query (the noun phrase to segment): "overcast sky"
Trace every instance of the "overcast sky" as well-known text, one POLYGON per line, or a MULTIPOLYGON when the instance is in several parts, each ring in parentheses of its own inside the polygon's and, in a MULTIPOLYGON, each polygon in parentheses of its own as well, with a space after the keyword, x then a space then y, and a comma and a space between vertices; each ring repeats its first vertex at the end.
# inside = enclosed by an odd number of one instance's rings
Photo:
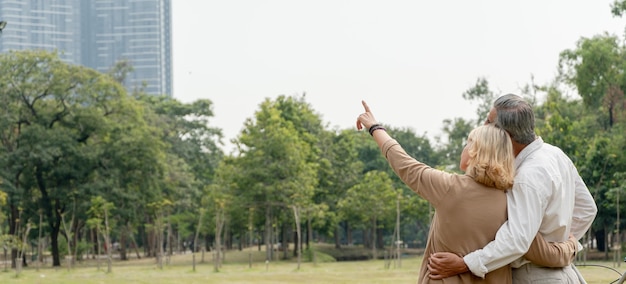
MULTIPOLYGON (((410 127, 420 134, 426 133, 430 138, 440 134, 443 119, 458 117, 475 119, 475 107, 464 100, 461 95, 480 77, 487 78, 492 89, 498 93, 517 93, 534 75, 536 83, 547 83, 555 78, 559 53, 566 49, 573 49, 580 37, 590 37, 606 32, 622 37, 626 20, 612 17, 609 6, 614 0, 534 0, 518 1, 484 0, 475 1, 317 0, 304 1, 294 0, 173 0, 172 4, 173 26, 174 97, 184 102, 207 98, 213 101, 215 115, 211 124, 224 130, 225 143, 239 134, 246 118, 253 117, 259 105, 265 98, 306 93, 306 99, 331 127, 354 128, 356 118, 362 111, 360 100, 366 100, 379 121, 397 127, 410 127)), ((225 150, 232 149, 229 143, 225 150)))

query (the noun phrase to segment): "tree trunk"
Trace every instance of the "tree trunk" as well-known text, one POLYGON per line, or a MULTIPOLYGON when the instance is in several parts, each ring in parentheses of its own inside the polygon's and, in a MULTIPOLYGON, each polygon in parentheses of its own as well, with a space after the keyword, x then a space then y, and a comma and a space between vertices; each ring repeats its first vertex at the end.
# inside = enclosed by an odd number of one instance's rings
POLYGON ((144 227, 145 231, 144 232, 144 241, 146 245, 144 245, 146 252, 146 257, 158 257, 159 250, 157 233, 159 228, 158 219, 153 221, 151 217, 147 217, 145 223, 148 224, 153 224, 152 229, 144 227))
POLYGON ((335 227, 335 235, 334 233, 335 241, 335 248, 337 249, 341 248, 341 239, 340 232, 341 234, 340 225, 339 225, 335 227))
POLYGON ((376 238, 376 247, 379 248, 384 248, 384 243, 383 230, 379 228, 375 228, 376 238))
MULTIPOLYGON (((224 212, 226 210, 222 209, 222 213, 223 223, 222 225, 223 229, 222 228, 223 234, 223 238, 225 241, 232 237, 232 236, 229 231, 229 225, 224 212)), ((230 247, 222 246, 220 267, 221 267, 223 262, 226 261, 226 251, 230 249, 232 249, 232 247, 230 247)))
POLYGON ((372 239, 372 247, 373 259, 376 260, 377 258, 377 252, 376 248, 377 240, 376 235, 377 235, 376 231, 377 231, 376 225, 377 223, 375 217, 372 221, 372 226, 373 226, 371 231, 372 239))
POLYGON ((271 210, 269 206, 269 204, 266 208, 265 217, 265 235, 266 257, 266 261, 268 261, 272 259, 273 244, 272 243, 272 236, 271 215, 271 210))
POLYGON ((145 252, 147 257, 156 257, 157 255, 155 250, 157 247, 155 240, 155 230, 146 230, 145 238, 144 242, 147 244, 144 247, 145 252))
POLYGON ((271 240, 272 245, 272 249, 274 260, 278 261, 279 254, 278 252, 278 248, 276 249, 276 253, 274 253, 274 245, 279 243, 279 234, 278 230, 279 230, 278 218, 277 217, 275 221, 273 217, 272 218, 272 227, 276 229, 272 230, 272 242, 271 240))
POLYGON ((192 246, 192 253, 194 253, 198 251, 198 239, 199 233, 201 229, 202 221, 205 211, 206 210, 202 209, 201 208, 199 217, 198 222, 196 229, 192 246))
POLYGON ((159 269, 163 269, 164 247, 164 239, 163 216, 162 212, 159 212, 159 215, 157 219, 157 224, 155 233, 156 237, 156 244, 157 246, 156 251, 158 251, 158 265, 159 269))
POLYGON ((133 232, 132 227, 132 226, 129 222, 128 226, 132 229, 129 229, 131 233, 131 239, 135 246, 138 256, 138 258, 140 258, 139 253, 139 249, 137 248, 141 247, 144 248, 144 255, 142 256, 147 256, 149 255, 145 254, 146 250, 145 250, 148 245, 147 243, 146 236, 146 230, 145 225, 139 225, 137 228, 137 236, 138 238, 142 243, 137 242, 132 233, 133 232))
MULTIPOLYGON (((51 248, 53 259, 53 266, 61 266, 59 246, 58 238, 60 234, 60 214, 62 213, 58 213, 54 215, 53 220, 49 221, 49 225, 51 223, 54 225, 50 225, 51 233, 51 248)), ((56 210, 57 213, 60 210, 56 210)))
POLYGON ((283 254, 283 259, 288 259, 288 254, 291 234, 290 233, 290 229, 291 227, 284 223, 281 227, 282 235, 282 240, 280 249, 282 250, 283 254))
POLYGON ((299 209, 297 206, 293 206, 294 215, 295 219, 296 227, 297 241, 294 242, 295 249, 293 250, 297 252, 297 263, 298 263, 297 267, 298 271, 300 269, 301 261, 301 253, 302 249, 301 248, 302 244, 301 237, 300 214, 299 209))
POLYGON ((214 252, 216 256, 214 266, 214 271, 218 273, 220 266, 221 268, 221 259, 220 261, 222 247, 221 249, 221 235, 224 223, 224 214, 223 209, 218 209, 216 213, 216 233, 215 246, 215 250, 214 252))
POLYGON ((366 248, 370 249, 372 248, 371 243, 371 227, 367 227, 363 229, 363 238, 362 243, 363 241, 363 247, 366 248))
POLYGON ((138 246, 133 235, 133 230, 131 229, 130 224, 126 225, 128 226, 129 235, 130 243, 136 254, 137 259, 141 259, 141 256, 138 249, 138 246))
POLYGON ((120 229, 119 250, 120 248, 120 260, 124 260, 122 261, 128 260, 126 247, 127 238, 128 234, 127 227, 123 226, 120 229))
POLYGON ((169 215, 168 214, 167 223, 167 227, 166 246, 167 250, 166 257, 166 264, 169 265, 170 263, 171 258, 172 254, 172 240, 173 236, 172 232, 172 228, 169 215))
POLYGON ((606 247, 605 238, 605 231, 603 228, 595 231, 596 246, 598 251, 605 251, 606 247))
POLYGON ((80 256, 77 254, 79 253, 78 246, 80 239, 84 236, 80 233, 83 231, 83 225, 79 218, 75 218, 75 213, 72 214, 73 226, 73 237, 74 249, 73 260, 74 262, 79 259, 83 260, 82 259, 82 255, 80 256))
POLYGON ((312 224, 311 220, 309 216, 307 216, 307 226, 306 243, 306 248, 307 250, 310 249, 310 240, 311 242, 313 238, 312 236, 313 232, 312 231, 312 224))
POLYGON ((224 230, 224 236, 225 248, 228 250, 232 250, 233 246, 233 236, 228 223, 225 219, 224 230))
POLYGON ((43 216, 40 212, 39 217, 38 233, 37 246, 37 271, 39 271, 39 269, 43 260, 42 250, 43 250, 41 242, 42 238, 43 230, 42 231, 43 225, 43 216))
MULTIPOLYGON (((23 267, 26 267, 26 260, 25 256, 24 249, 20 249, 22 250, 19 250, 18 259, 20 259, 21 263, 21 265, 17 265, 16 274, 17 277, 20 274, 23 267)), ((27 241, 28 237, 31 227, 30 223, 27 223, 24 233, 21 240, 23 244, 28 242, 27 241)), ((19 234, 18 237, 20 237, 19 234)))
POLYGON ((58 202, 54 202, 55 204, 53 211, 53 202, 49 196, 43 176, 41 165, 38 165, 35 173, 37 184, 41 194, 41 205, 45 214, 47 218, 50 229, 51 245, 51 250, 53 261, 53 267, 57 267, 61 265, 59 252, 58 241, 58 236, 60 231, 61 219, 60 217, 63 212, 60 207, 59 209, 58 202))
POLYGON ((210 236, 208 234, 206 237, 205 235, 204 241, 204 245, 206 249, 206 251, 212 251, 211 244, 212 246, 212 241, 210 236))
POLYGON ((604 250, 605 256, 605 260, 609 260, 609 234, 610 230, 608 229, 606 225, 605 225, 603 229, 604 233, 605 232, 603 241, 605 245, 604 250))
POLYGON ((16 248, 12 248, 14 249, 11 249, 11 268, 15 269, 17 264, 16 262, 18 255, 18 250, 16 248))
MULTIPOLYGON (((98 223, 96 226, 96 233, 95 231, 96 239, 96 253, 97 269, 99 272, 100 268, 100 258, 101 252, 100 235, 100 222, 98 222, 98 223)), ((92 230, 91 230, 92 232, 94 231, 92 230)))
MULTIPOLYGON (((19 219, 19 210, 17 205, 15 205, 11 202, 10 208, 9 229, 9 234, 17 237, 18 234, 17 230, 19 219)), ((13 248, 9 251, 11 251, 11 268, 16 268, 16 259, 18 255, 18 252, 16 248, 13 248)), ((8 199, 11 200, 13 199, 8 199)))
MULTIPOLYGON (((9 198, 8 198, 10 210, 8 222, 9 222, 9 235, 17 236, 18 232, 17 231, 19 220, 19 214, 20 214, 19 210, 20 204, 13 203, 15 200, 19 200, 19 198, 11 198, 15 193, 9 193, 9 198)), ((16 260, 18 253, 17 249, 11 249, 11 268, 16 268, 16 260)), ((18 171, 15 176, 15 180, 14 185, 15 189, 20 190, 20 184, 19 182, 21 174, 21 171, 18 171)))
POLYGON ((398 266, 396 267, 400 268, 401 266, 401 252, 400 248, 402 244, 401 245, 400 229, 401 231, 400 224, 400 219, 401 214, 400 205, 400 197, 399 195, 396 201, 396 230, 395 228, 396 233, 394 237, 396 246, 396 257, 398 266))
POLYGON ((346 232, 347 230, 346 236, 348 245, 352 245, 354 244, 353 239, 352 233, 352 229, 349 222, 346 222, 346 232))
POLYGON ((61 216, 61 220, 63 225, 66 239, 67 243, 68 255, 70 256, 70 260, 67 267, 68 271, 70 270, 73 264, 72 256, 71 235, 70 229, 69 231, 65 222, 65 221, 63 213, 61 216))
POLYGON ((108 209, 104 207, 104 214, 105 220, 104 218, 105 224, 105 242, 107 246, 107 273, 111 273, 112 271, 112 245, 110 239, 110 231, 108 219, 108 209))
POLYGON ((299 241, 298 239, 299 235, 297 226, 299 225, 295 223, 296 229, 295 231, 291 230, 290 230, 294 245, 293 253, 293 257, 297 257, 298 255, 298 249, 299 251, 298 242, 299 241))

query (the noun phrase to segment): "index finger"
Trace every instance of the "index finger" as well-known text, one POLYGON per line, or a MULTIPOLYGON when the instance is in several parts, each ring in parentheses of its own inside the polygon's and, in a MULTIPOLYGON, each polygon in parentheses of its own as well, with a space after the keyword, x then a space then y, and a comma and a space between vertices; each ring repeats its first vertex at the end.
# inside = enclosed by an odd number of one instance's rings
POLYGON ((369 107, 365 101, 363 100, 362 99, 362 104, 365 110, 365 112, 371 112, 369 107))

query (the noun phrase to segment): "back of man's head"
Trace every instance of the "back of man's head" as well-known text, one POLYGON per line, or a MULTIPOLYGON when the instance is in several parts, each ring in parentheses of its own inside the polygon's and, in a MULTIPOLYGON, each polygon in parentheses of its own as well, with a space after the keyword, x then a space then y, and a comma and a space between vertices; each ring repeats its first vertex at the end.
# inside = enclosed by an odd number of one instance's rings
POLYGON ((525 145, 532 143, 535 139, 534 125, 535 121, 532 106, 525 100, 521 97, 513 94, 508 94, 500 97, 494 102, 493 106, 496 111, 496 117, 495 124, 505 130, 510 134, 513 141, 525 145))

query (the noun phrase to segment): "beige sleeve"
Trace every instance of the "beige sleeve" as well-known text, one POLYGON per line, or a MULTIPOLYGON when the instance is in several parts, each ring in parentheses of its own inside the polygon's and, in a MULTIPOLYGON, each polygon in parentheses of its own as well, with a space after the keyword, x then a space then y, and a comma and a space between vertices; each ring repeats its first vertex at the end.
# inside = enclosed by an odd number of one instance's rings
POLYGON ((381 150, 384 156, 388 161, 390 166, 402 181, 410 188, 437 208, 449 191, 451 182, 457 175, 434 169, 408 155, 396 140, 390 139, 381 144, 381 150))
POLYGON ((530 246, 529 250, 524 257, 533 263, 541 266, 550 267, 564 267, 572 263, 578 246, 577 240, 573 237, 564 242, 548 242, 538 233, 530 246))

